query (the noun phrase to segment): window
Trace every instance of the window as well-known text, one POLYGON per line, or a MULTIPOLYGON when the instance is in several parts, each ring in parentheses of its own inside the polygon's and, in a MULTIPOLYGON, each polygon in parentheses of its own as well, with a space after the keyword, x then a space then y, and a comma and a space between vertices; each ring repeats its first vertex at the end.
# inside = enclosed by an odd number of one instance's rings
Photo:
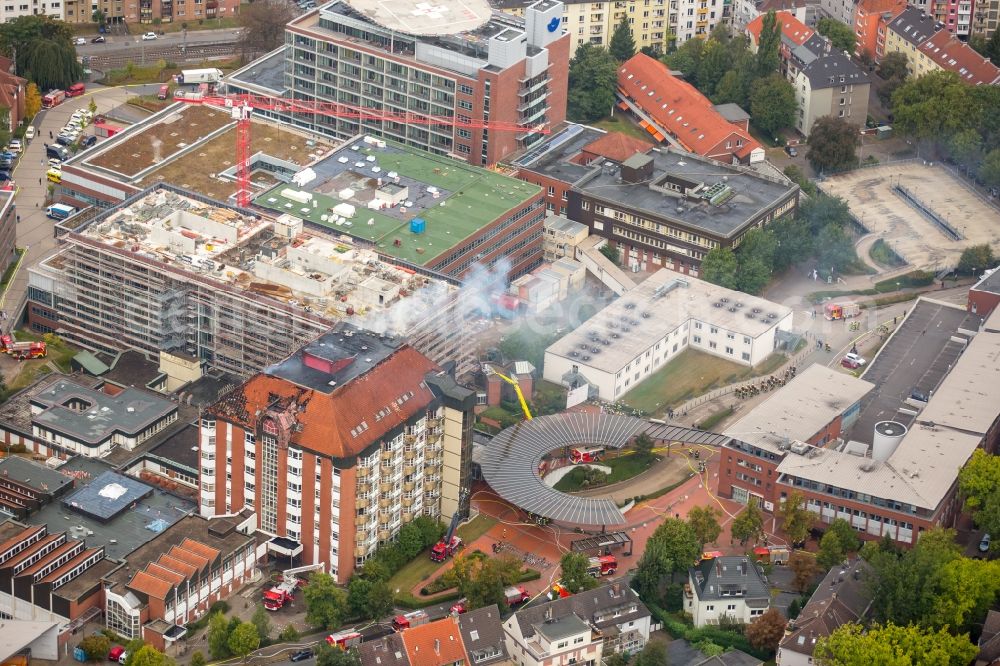
POLYGON ((742 359, 745 361, 750 361, 750 354, 746 352, 743 352, 742 355, 742 359))
POLYGON ((472 110, 473 106, 472 103, 464 100, 459 100, 459 107, 466 110, 472 110))
POLYGON ((472 139, 472 133, 468 130, 463 128, 458 128, 458 137, 466 139, 472 139))
POLYGON ((713 327, 710 328, 710 333, 713 334, 713 335, 718 333, 718 328, 713 326, 713 327))
POLYGON ((701 343, 701 337, 699 336, 694 336, 693 339, 694 343, 699 344, 701 343))
POLYGON ((471 153, 471 148, 467 145, 461 144, 457 144, 457 149, 459 153, 467 154, 471 153))
POLYGON ((715 349, 717 346, 716 342, 712 341, 709 342, 709 346, 711 349, 715 349))
POLYGON ((747 336, 744 336, 743 340, 744 342, 744 344, 751 344, 751 338, 747 336))
POLYGON ((470 86, 463 84, 458 84, 458 92, 462 94, 469 95, 474 95, 474 89, 470 86))
POLYGON ((734 351, 733 347, 728 346, 726 347, 725 348, 725 352, 730 355, 731 355, 735 352, 734 351))

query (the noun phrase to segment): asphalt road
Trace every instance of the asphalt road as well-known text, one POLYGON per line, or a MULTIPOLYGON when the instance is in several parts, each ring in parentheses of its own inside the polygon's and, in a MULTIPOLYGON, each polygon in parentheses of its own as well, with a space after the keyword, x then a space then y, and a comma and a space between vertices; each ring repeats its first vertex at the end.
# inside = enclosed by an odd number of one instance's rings
POLYGON ((183 45, 232 43, 239 40, 240 29, 224 29, 222 30, 210 30, 188 31, 185 38, 184 33, 180 32, 158 35, 156 40, 141 41, 141 31, 133 35, 112 35, 106 36, 106 42, 99 44, 91 44, 89 36, 87 44, 76 47, 78 55, 90 56, 137 51, 143 46, 150 50, 157 48, 179 47, 183 45))

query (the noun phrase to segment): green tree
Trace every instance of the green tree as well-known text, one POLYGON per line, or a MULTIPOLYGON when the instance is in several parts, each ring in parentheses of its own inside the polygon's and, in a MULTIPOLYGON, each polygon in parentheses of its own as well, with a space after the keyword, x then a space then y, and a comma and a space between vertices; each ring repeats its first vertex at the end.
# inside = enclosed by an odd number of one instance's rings
POLYGON ((625 62, 634 56, 636 52, 636 47, 631 28, 627 17, 623 16, 612 35, 609 44, 609 50, 612 56, 619 62, 625 62))
POLYGON ((739 290, 749 294, 756 295, 761 293, 766 285, 770 282, 772 275, 772 265, 765 262, 761 257, 751 257, 744 259, 741 258, 737 285, 739 290))
POLYGON ((813 239, 808 224, 800 217, 793 218, 786 216, 770 224, 770 230, 777 241, 772 264, 775 273, 782 273, 795 264, 802 261, 812 255, 814 248, 813 239))
POLYGON ((215 612, 209 618, 207 638, 209 654, 212 659, 217 660, 223 659, 229 656, 228 640, 229 638, 229 624, 222 612, 215 612))
POLYGON ((129 653, 129 666, 171 666, 174 662, 163 653, 158 651, 152 645, 144 645, 135 652, 134 656, 129 653))
POLYGON ((820 540, 817 555, 817 562, 822 570, 827 570, 841 563, 845 558, 846 550, 842 543, 839 534, 835 532, 827 531, 820 540))
POLYGON ((228 641, 228 645, 231 652, 245 661, 248 655, 260 646, 260 637, 258 634, 257 627, 251 622, 242 622, 230 635, 228 641))
POLYGON ((852 27, 833 18, 825 17, 819 20, 816 26, 818 32, 829 39, 833 47, 840 51, 845 51, 851 56, 855 54, 856 39, 856 35, 852 27))
POLYGON ((428 516, 419 516, 412 521, 412 524, 416 526, 420 531, 423 542, 425 548, 433 545, 445 535, 445 527, 437 520, 428 516))
POLYGON ((821 229, 815 244, 817 250, 817 260, 822 267, 829 267, 842 272, 858 260, 853 242, 843 227, 830 224, 821 229))
POLYGON ((88 660, 95 661, 101 660, 102 661, 106 659, 111 646, 110 640, 103 634, 92 634, 83 638, 80 642, 78 647, 82 648, 88 660))
POLYGON ((806 156, 816 171, 834 171, 843 169, 857 164, 858 159, 856 149, 860 141, 857 127, 849 124, 843 119, 830 116, 823 116, 814 123, 808 141, 809 149, 806 156))
POLYGON ((712 99, 715 104, 733 103, 743 106, 746 102, 746 91, 743 80, 739 73, 734 68, 726 71, 716 85, 712 99))
POLYGON ((688 568, 697 562, 701 553, 701 548, 694 530, 687 522, 678 518, 667 518, 661 523, 650 537, 649 541, 655 542, 662 547, 662 552, 667 560, 671 562, 670 574, 686 572, 688 568))
POLYGON ((668 658, 666 644, 660 640, 651 640, 645 645, 643 649, 636 657, 634 666, 667 666, 668 662, 668 658))
POLYGON ((827 533, 832 532, 838 535, 840 542, 846 553, 850 553, 857 552, 861 545, 861 541, 857 533, 847 520, 839 518, 831 523, 827 529, 827 533))
POLYGON ((775 12, 772 10, 767 13, 763 19, 756 56, 756 69, 758 77, 766 77, 777 71, 780 63, 779 50, 781 39, 781 26, 777 19, 775 12))
POLYGON ((708 282, 732 289, 737 289, 738 262, 734 252, 729 248, 717 247, 709 251, 702 261, 698 277, 708 282))
POLYGON ((467 605, 470 610, 496 604, 500 608, 506 606, 505 589, 519 581, 521 570, 521 562, 513 557, 507 556, 498 558, 490 558, 483 561, 471 582, 467 596, 467 605))
POLYGON ((780 507, 779 512, 783 523, 782 528, 792 543, 805 542, 815 518, 815 514, 807 509, 804 496, 798 491, 792 491, 780 507))
POLYGON ((983 160, 979 170, 979 176, 988 186, 995 187, 1000 187, 1000 147, 987 153, 983 160))
POLYGON ((776 652, 779 644, 784 635, 787 621, 777 608, 771 607, 764 613, 753 620, 745 629, 745 636, 755 648, 772 653, 776 652))
POLYGON ((722 530, 719 520, 722 514, 719 510, 712 506, 695 506, 688 512, 687 521, 696 536, 699 546, 699 550, 703 549, 705 544, 716 542, 722 530))
POLYGON ((265 642, 269 640, 272 629, 268 611, 263 606, 259 605, 253 614, 250 621, 256 628, 259 638, 265 642))
POLYGON ((76 52, 72 43, 73 33, 69 25, 45 15, 25 15, 0 25, 0 51, 7 53, 16 53, 16 65, 18 74, 34 82, 41 88, 63 88, 78 80, 82 74, 82 67, 76 60, 76 52))
POLYGON ((335 630, 342 623, 348 609, 347 594, 335 584, 334 580, 329 574, 318 573, 311 576, 309 585, 304 588, 304 596, 306 607, 306 622, 313 626, 321 627, 327 630, 335 630))
POLYGON ((982 148, 982 138, 980 133, 977 129, 967 128, 957 132, 948 138, 946 144, 946 149, 950 156, 960 164, 965 165, 978 164, 981 158, 982 148))
POLYGON ((820 230, 831 224, 841 227, 845 227, 851 222, 851 215, 850 210, 845 200, 839 197, 834 197, 821 194, 802 203, 799 210, 799 216, 809 224, 811 233, 818 234, 820 230))
POLYGON ((974 559, 962 557, 949 562, 940 569, 934 581, 934 586, 937 591, 933 607, 924 624, 932 628, 949 628, 954 631, 972 630, 974 623, 981 621, 995 601, 1000 590, 1000 562, 974 559))
POLYGON ((125 646, 126 660, 123 666, 133 666, 138 655, 141 649, 146 646, 145 642, 140 636, 129 641, 125 646))
POLYGON ((812 554, 801 551, 796 551, 791 554, 787 565, 793 574, 792 587, 800 594, 805 594, 813 585, 821 571, 816 559, 812 554))
POLYGON ((92 21, 100 25, 105 22, 105 16, 104 12, 100 9, 95 9, 92 13, 91 17, 92 21))
MULTIPOLYGON (((279 634, 278 637, 279 642, 286 643, 293 643, 298 641, 301 636, 293 624, 287 624, 279 634)), ((192 666, 199 666, 192 663, 192 666)))
POLYGON ((360 666, 360 662, 357 655, 354 651, 345 651, 328 645, 325 641, 321 641, 319 646, 316 651, 316 666, 360 666))
POLYGON ((649 435, 644 432, 634 438, 632 445, 636 455, 647 457, 651 456, 655 443, 649 435))
POLYGON ((605 243, 598 249, 608 260, 617 265, 620 265, 621 258, 619 249, 609 243, 605 243))
POLYGON ((943 630, 933 633, 918 626, 874 625, 866 629, 856 624, 845 624, 838 628, 830 636, 818 639, 813 657, 820 666, 869 666, 873 664, 896 666, 965 666, 977 654, 977 649, 969 640, 968 635, 954 636, 943 630))
POLYGON ((604 666, 628 666, 628 660, 625 654, 620 652, 616 652, 604 658, 603 661, 604 666))
POLYGON ((207 662, 203 653, 199 650, 191 654, 190 666, 206 666, 207 662))
POLYGON ((283 43, 285 26, 295 17, 296 13, 294 5, 283 0, 257 0, 240 8, 239 17, 243 29, 241 35, 241 46, 244 53, 265 52, 275 49, 283 43))
POLYGON ((1000 68, 1000 31, 995 30, 985 46, 984 55, 989 58, 992 63, 1000 68))
POLYGON ((396 543, 397 547, 401 549, 404 559, 408 561, 414 558, 423 551, 425 547, 423 537, 420 528, 412 523, 407 523, 401 527, 398 534, 396 543))
POLYGON ((779 130, 793 124, 797 107, 794 90, 791 84, 780 74, 774 73, 755 82, 750 98, 750 110, 753 123, 770 136, 775 136, 779 130))
POLYGON ((699 68, 705 43, 702 39, 692 39, 685 42, 673 52, 667 55, 662 58, 663 62, 668 65, 671 69, 682 72, 686 78, 690 79, 695 76, 699 68))
MULTIPOLYGON (((1000 463, 1000 457, 988 454, 981 449, 977 449, 959 473, 958 480, 960 492, 965 502, 965 509, 970 512, 978 526, 993 535, 1000 537, 1000 463)), ((992 266, 994 259, 990 246, 985 244, 968 248, 961 255, 958 267, 961 272, 971 272, 992 266), (976 256, 967 256, 968 253, 976 256)))
POLYGON ((893 125, 900 133, 919 139, 934 140, 946 139, 956 132, 976 125, 976 120, 983 111, 980 102, 958 75, 949 71, 939 70, 905 81, 892 95, 893 125))
POLYGON ((880 77, 887 80, 893 79, 904 80, 908 74, 908 59, 905 53, 898 51, 894 51, 885 55, 878 67, 877 72, 880 77))
MULTIPOLYGON (((817 192, 814 184, 810 181, 801 168, 793 164, 789 164, 783 170, 783 174, 798 185, 811 198, 815 196, 817 192)), ((800 200, 800 217, 802 207, 806 202, 800 200)))
POLYGON ((732 523, 731 532, 733 537, 740 540, 741 544, 744 545, 750 540, 756 541, 763 533, 763 518, 758 507, 755 502, 750 501, 745 507, 734 519, 732 523))
POLYGON ((41 109, 42 97, 37 84, 33 82, 27 84, 25 95, 25 117, 29 120, 33 119, 41 109))
POLYGON ((707 96, 713 96, 721 80, 729 68, 730 64, 728 50, 725 45, 713 39, 708 39, 703 48, 700 61, 696 75, 697 88, 707 96))
POLYGON ((569 69, 569 92, 567 104, 567 114, 570 119, 577 122, 589 122, 600 119, 609 113, 614 105, 618 62, 607 49, 584 41, 577 49, 569 69))
POLYGON ((562 555, 560 562, 561 572, 561 583, 573 594, 598 587, 599 581, 588 573, 589 559, 585 553, 568 552, 562 555))

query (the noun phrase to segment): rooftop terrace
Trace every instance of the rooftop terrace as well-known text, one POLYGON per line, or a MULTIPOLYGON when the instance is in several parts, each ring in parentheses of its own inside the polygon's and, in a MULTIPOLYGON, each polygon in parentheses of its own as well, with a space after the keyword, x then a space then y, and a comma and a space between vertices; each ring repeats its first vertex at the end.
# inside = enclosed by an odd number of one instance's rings
POLYGON ((425 265, 513 208, 523 204, 540 191, 539 187, 448 158, 432 155, 386 141, 360 137, 347 143, 327 158, 311 166, 311 179, 302 178, 299 185, 279 185, 254 199, 254 206, 299 217, 316 225, 340 232, 373 244, 379 252, 419 265, 425 265), (416 217, 425 223, 422 232, 410 224, 416 217))

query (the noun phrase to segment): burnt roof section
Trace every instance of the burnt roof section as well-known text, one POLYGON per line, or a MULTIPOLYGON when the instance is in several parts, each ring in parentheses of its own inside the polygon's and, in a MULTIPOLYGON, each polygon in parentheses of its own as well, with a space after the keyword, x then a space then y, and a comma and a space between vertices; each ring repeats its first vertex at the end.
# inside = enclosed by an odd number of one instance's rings
POLYGON ((284 360, 264 370, 264 373, 310 389, 329 394, 338 386, 343 385, 360 376, 393 354, 402 344, 397 340, 346 324, 341 324, 300 349, 284 360))

